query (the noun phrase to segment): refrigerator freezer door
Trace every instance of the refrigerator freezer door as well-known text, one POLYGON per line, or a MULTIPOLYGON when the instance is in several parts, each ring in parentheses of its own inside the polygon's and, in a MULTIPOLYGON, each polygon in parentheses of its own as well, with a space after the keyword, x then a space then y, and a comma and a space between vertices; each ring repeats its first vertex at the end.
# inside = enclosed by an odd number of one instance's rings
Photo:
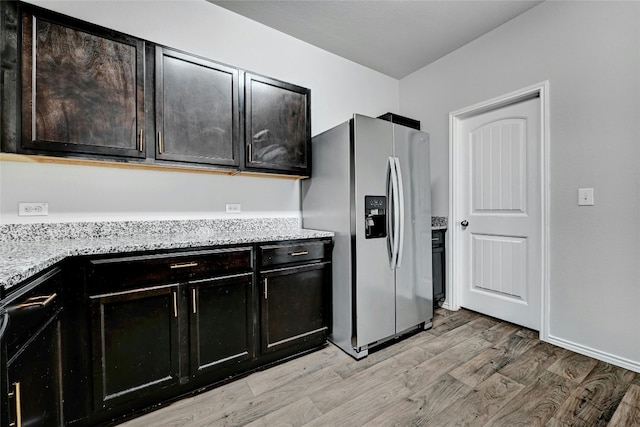
POLYGON ((394 124, 394 155, 398 159, 401 172, 404 207, 403 223, 402 254, 400 266, 395 270, 396 288, 396 332, 403 332, 423 322, 429 323, 433 315, 433 297, 431 239, 431 192, 429 144, 429 134, 394 124))
POLYGON ((352 177, 355 181, 354 191, 355 230, 351 230, 356 240, 352 253, 355 263, 354 286, 353 290, 355 301, 353 346, 357 349, 365 347, 372 343, 395 334, 395 294, 393 272, 390 265, 386 239, 365 239, 365 196, 382 196, 386 194, 388 158, 392 155, 393 128, 391 123, 358 115, 354 115, 354 164, 352 177))

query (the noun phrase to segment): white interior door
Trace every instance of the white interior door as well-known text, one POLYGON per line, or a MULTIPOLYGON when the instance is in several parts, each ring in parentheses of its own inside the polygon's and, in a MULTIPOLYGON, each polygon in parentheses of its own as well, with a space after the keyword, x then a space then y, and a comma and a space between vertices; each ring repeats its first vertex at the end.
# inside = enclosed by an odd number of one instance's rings
POLYGON ((540 135, 540 98, 534 98, 464 119, 461 123, 461 138, 460 153, 463 167, 460 176, 461 182, 458 202, 460 223, 453 226, 460 227, 460 296, 460 306, 537 330, 540 330, 542 278, 542 204, 541 165, 543 148, 540 135))

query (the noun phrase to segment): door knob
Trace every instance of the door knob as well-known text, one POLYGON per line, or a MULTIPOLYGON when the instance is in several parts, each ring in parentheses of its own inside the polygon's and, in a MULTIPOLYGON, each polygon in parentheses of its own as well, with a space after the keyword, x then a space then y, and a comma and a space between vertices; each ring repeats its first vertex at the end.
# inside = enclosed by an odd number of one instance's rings
POLYGON ((463 220, 462 222, 461 220, 461 226, 466 227, 470 224, 468 222, 467 220, 463 220))

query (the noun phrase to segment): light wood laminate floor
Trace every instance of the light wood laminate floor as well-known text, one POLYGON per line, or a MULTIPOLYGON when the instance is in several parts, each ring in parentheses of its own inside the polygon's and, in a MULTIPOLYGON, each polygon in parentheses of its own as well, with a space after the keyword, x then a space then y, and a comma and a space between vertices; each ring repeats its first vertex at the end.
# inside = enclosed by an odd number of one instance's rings
POLYGON ((640 374, 583 356, 538 340, 536 332, 466 310, 455 312, 437 309, 433 327, 374 352, 358 362, 333 345, 283 364, 261 371, 201 394, 180 401, 121 425, 126 427, 197 426, 547 426, 640 426, 640 374))

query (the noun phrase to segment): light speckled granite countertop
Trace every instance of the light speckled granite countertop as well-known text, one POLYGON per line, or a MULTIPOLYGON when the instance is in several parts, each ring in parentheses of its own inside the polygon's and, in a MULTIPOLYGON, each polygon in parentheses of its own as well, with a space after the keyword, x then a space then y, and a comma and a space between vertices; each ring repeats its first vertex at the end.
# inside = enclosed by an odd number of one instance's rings
MULTIPOLYGON (((165 221, 141 221, 39 224, 20 224, 0 225, 0 287, 7 289, 57 263, 68 257, 86 255, 99 255, 151 250, 195 248, 211 246, 332 237, 335 233, 300 228, 298 218, 261 218, 251 219, 191 220, 165 221)), ((432 217, 432 227, 434 229, 447 229, 447 217, 432 217)))
POLYGON ((159 232, 150 228, 146 229, 136 222, 135 234, 119 224, 109 223, 98 232, 94 230, 87 231, 88 223, 16 226, 0 225, 0 233, 5 236, 14 235, 14 239, 5 238, 0 243, 0 287, 7 289, 59 262, 67 257, 85 255, 97 255, 152 250, 192 248, 210 246, 331 237, 335 233, 298 228, 298 219, 293 222, 289 221, 265 221, 249 220, 242 226, 228 222, 199 224, 196 228, 192 221, 181 222, 184 228, 172 221, 172 232, 159 232), (68 226, 75 230, 72 238, 61 238, 58 234, 65 231, 68 226), (85 237, 89 232, 98 237, 85 237))

